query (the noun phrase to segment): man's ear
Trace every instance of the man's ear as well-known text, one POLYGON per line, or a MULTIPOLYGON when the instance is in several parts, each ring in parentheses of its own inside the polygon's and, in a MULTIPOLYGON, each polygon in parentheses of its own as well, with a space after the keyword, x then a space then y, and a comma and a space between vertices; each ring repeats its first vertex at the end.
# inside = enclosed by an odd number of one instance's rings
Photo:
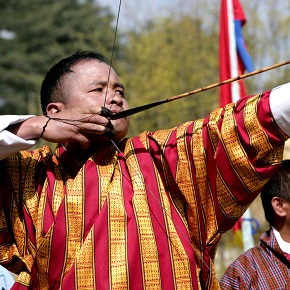
POLYGON ((275 196, 275 197, 272 198, 271 203, 274 211, 278 216, 282 217, 286 216, 286 212, 285 207, 286 200, 283 199, 283 198, 275 196))
POLYGON ((47 115, 52 115, 65 109, 65 105, 62 103, 58 102, 56 103, 51 103, 47 105, 46 110, 47 115))

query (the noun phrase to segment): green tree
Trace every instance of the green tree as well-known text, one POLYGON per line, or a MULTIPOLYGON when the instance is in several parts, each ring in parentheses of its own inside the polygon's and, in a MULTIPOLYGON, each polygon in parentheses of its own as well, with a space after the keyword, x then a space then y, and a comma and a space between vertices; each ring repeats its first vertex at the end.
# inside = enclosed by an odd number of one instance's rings
MULTIPOLYGON (((131 107, 163 99, 207 85, 218 80, 218 69, 217 46, 213 38, 218 39, 216 25, 210 28, 203 25, 202 17, 183 14, 175 17, 171 16, 152 20, 145 28, 138 31, 131 31, 128 35, 126 63, 123 67, 122 79, 126 84, 128 97, 131 107)), ((202 117, 218 105, 217 91, 211 91, 176 101, 131 117, 131 129, 130 134, 135 134, 146 129, 152 130, 171 127, 181 122, 202 117)))
MULTIPOLYGON (((91 0, 80 1, 76 0, 50 0, 46 1, 38 0, 28 0, 22 1, 12 0, 8 1, 0 0, 0 55, 0 97, 2 106, 0 109, 1 113, 17 114, 38 113, 38 98, 41 82, 45 74, 51 65, 63 57, 80 50, 98 50, 107 56, 111 53, 114 35, 114 26, 115 18, 107 8, 101 7, 91 0)), ((115 53, 117 57, 121 45, 117 44, 115 53)))

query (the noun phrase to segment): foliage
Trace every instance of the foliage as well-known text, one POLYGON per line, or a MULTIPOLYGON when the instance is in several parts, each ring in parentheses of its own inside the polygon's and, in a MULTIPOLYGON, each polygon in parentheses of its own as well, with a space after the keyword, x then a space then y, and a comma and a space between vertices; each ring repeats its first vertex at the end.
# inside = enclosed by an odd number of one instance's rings
MULTIPOLYGON (((20 1, 12 0, 8 1, 0 0, 0 9, 1 13, 0 22, 0 30, 1 34, 0 41, 0 97, 5 105, 0 108, 0 113, 20 114, 37 113, 35 106, 40 102, 36 99, 39 94, 40 85, 45 73, 58 60, 79 50, 99 50, 107 56, 111 53, 115 28, 111 25, 114 18, 110 11, 106 8, 101 8, 92 1, 88 0, 79 1, 75 0, 51 0, 47 1, 35 0, 30 0, 20 1)), ((114 53, 118 54, 119 45, 117 45, 117 51, 114 53)))
MULTIPOLYGON (((207 85, 218 80, 218 74, 217 45, 212 40, 217 38, 217 32, 215 28, 206 31, 203 27, 202 18, 183 15, 175 18, 171 16, 161 19, 157 19, 149 23, 146 28, 139 33, 135 31, 131 31, 128 35, 126 62, 123 67, 123 80, 126 84, 128 97, 131 107, 163 99, 207 85)), ((211 92, 189 97, 139 114, 131 117, 131 134, 136 134, 143 130, 154 130, 162 128, 169 128, 181 122, 202 117, 217 105, 217 96, 216 92, 211 92)))
MULTIPOLYGON (((282 62, 290 59, 289 55, 290 47, 290 36, 289 32, 290 18, 289 12, 290 6, 290 1, 278 1, 274 0, 258 1, 249 1, 243 0, 242 2, 247 18, 247 23, 244 27, 243 31, 246 39, 248 48, 253 59, 254 69, 258 69, 282 62)), ((258 93, 272 88, 289 81, 290 66, 289 65, 272 70, 262 74, 257 75, 246 80, 248 91, 250 93, 258 93)))
MULTIPOLYGON (((59 1, 55 0, 43 1, 39 0, 9 1, 0 0, 1 15, 0 20, 0 113, 38 113, 38 97, 40 85, 44 75, 50 66, 59 59, 78 50, 97 49, 110 58, 113 43, 115 18, 107 8, 101 7, 92 0, 67 0, 59 1)), ((191 7, 183 6, 181 10, 176 9, 162 16, 156 17, 141 26, 131 24, 131 30, 123 32, 124 38, 116 44, 113 65, 117 70, 126 86, 128 98, 131 107, 166 98, 198 88, 218 81, 218 33, 219 1, 212 2, 196 0, 191 7)), ((273 0, 268 0, 262 3, 241 1, 244 7, 248 21, 243 30, 256 69, 285 59, 289 50, 289 38, 288 33, 289 15, 280 11, 288 11, 287 7, 282 7, 273 0), (257 14, 258 9, 264 13, 257 14)), ((136 134, 145 129, 152 130, 171 127, 180 122, 203 117, 218 105, 218 89, 185 98, 131 117, 131 128, 130 135, 136 134)), ((287 80, 289 68, 284 70, 278 70, 246 80, 247 90, 250 94, 263 90, 266 82, 269 88, 276 85, 278 78, 282 82, 287 80)), ((117 41, 121 36, 119 31, 117 41)))

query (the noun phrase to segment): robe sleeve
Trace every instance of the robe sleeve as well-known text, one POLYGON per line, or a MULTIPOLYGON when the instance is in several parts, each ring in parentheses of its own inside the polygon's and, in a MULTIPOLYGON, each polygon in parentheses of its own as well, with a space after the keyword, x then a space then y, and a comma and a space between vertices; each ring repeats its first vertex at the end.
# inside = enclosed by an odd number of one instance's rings
MULTIPOLYGON (((161 130, 140 135, 140 140, 153 159, 156 167, 155 173, 160 175, 158 188, 167 192, 181 217, 188 231, 192 245, 196 253, 195 257, 198 271, 198 275, 202 275, 201 280, 208 281, 212 280, 213 263, 217 247, 223 233, 231 229, 258 195, 265 184, 281 165, 283 159, 284 143, 288 139, 287 128, 289 126, 290 114, 288 103, 287 89, 281 87, 258 95, 242 98, 236 103, 232 103, 215 110, 203 119, 187 122, 169 130, 161 130), (284 108, 279 108, 273 96, 284 100, 284 108)), ((136 147, 135 152, 143 153, 141 149, 136 147)), ((152 189, 153 178, 148 184, 152 189)))
POLYGON ((214 111, 204 119, 184 124, 178 128, 176 134, 178 155, 175 175, 177 184, 186 202, 186 213, 192 242, 200 249, 207 249, 208 254, 213 258, 219 241, 223 233, 230 229, 243 214, 260 192, 262 188, 279 167, 283 158, 284 142, 288 139, 287 130, 290 118, 290 103, 287 107, 287 89, 283 87, 254 96, 242 98, 236 103, 232 103, 214 111), (271 106, 276 107, 274 117, 270 105, 270 97, 272 93, 280 99, 284 99, 284 108, 279 109, 275 98, 271 106))

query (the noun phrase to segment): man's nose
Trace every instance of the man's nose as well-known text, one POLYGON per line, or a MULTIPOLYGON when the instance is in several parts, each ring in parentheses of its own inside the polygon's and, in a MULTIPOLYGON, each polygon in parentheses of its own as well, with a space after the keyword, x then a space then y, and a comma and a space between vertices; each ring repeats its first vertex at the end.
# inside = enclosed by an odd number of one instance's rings
POLYGON ((112 105, 113 104, 121 105, 123 101, 123 100, 120 94, 117 92, 113 90, 108 90, 108 96, 107 98, 108 104, 112 105))

